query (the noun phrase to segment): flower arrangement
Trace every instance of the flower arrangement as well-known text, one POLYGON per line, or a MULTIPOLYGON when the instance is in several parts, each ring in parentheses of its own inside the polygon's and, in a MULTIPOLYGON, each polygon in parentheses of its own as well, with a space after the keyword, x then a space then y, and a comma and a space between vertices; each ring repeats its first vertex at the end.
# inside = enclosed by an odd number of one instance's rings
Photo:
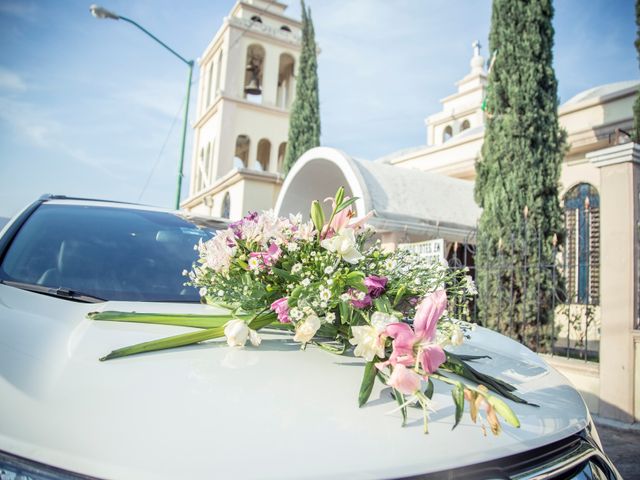
POLYGON ((475 287, 464 271, 455 271, 407 251, 386 252, 372 237, 375 232, 364 224, 371 214, 357 219, 352 206, 356 199, 345 196, 341 187, 331 201, 331 213, 327 219, 319 201, 312 202, 309 221, 303 221, 300 214, 281 219, 272 212, 252 213, 220 232, 212 239, 197 245, 199 260, 188 274, 189 283, 199 289, 204 302, 224 307, 230 313, 216 316, 147 314, 122 312, 95 312, 88 315, 96 320, 160 323, 196 327, 198 331, 115 350, 101 360, 196 343, 223 336, 231 348, 245 347, 247 341, 259 348, 261 329, 289 330, 302 349, 311 344, 334 354, 352 354, 363 359, 365 364, 358 402, 361 407, 367 403, 376 379, 389 387, 406 423, 408 407, 423 409, 424 431, 428 432, 428 417, 435 381, 451 385, 455 412, 455 427, 462 417, 465 401, 469 404, 472 421, 484 417, 495 435, 501 431, 500 418, 516 428, 520 422, 507 403, 494 393, 520 403, 529 403, 513 393, 515 388, 507 383, 479 372, 468 363, 479 357, 457 355, 444 349, 450 345, 461 345, 472 326, 454 318, 451 312, 464 312, 475 287))

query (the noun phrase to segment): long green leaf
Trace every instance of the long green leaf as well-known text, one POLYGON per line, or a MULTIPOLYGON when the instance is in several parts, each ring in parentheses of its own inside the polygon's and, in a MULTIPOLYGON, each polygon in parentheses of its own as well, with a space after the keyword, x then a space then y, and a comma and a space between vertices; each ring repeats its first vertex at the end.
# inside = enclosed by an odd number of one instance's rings
POLYGON ((336 214, 348 207, 354 203, 358 200, 358 197, 354 197, 344 201, 336 206, 335 212, 336 214))
POLYGON ((359 407, 364 406, 368 400, 371 394, 375 381, 377 368, 375 366, 375 359, 374 361, 368 362, 365 367, 362 380, 358 398, 358 403, 359 407))
POLYGON ((528 405, 538 407, 538 405, 530 402, 512 393, 516 388, 510 384, 494 377, 480 372, 476 370, 463 361, 457 356, 450 352, 446 352, 447 358, 447 362, 441 366, 441 368, 452 372, 475 383, 484 385, 491 390, 514 402, 528 405))
POLYGON ((173 348, 194 344, 210 339, 222 337, 224 334, 224 326, 217 326, 212 328, 199 331, 186 333, 160 339, 137 344, 115 350, 100 359, 100 361, 104 361, 117 358, 136 354, 173 348))
POLYGON ((457 383, 451 392, 452 396, 455 406, 455 421, 452 429, 455 429, 459 423, 462 417, 464 409, 464 388, 462 383, 457 383))
POLYGON ((231 314, 209 315, 179 314, 163 314, 113 311, 105 311, 103 312, 92 312, 87 314, 87 318, 100 321, 128 322, 137 323, 158 324, 199 328, 211 328, 223 325, 233 318, 248 319, 253 316, 245 315, 232 316, 231 314))

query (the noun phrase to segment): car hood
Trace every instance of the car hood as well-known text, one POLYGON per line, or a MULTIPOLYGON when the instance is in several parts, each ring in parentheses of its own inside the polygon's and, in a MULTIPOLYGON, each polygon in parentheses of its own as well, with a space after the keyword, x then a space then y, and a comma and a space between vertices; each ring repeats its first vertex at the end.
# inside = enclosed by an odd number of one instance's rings
POLYGON ((264 334, 261 347, 229 348, 222 339, 194 346, 102 362, 98 358, 119 347, 191 330, 182 327, 93 321, 86 319, 87 312, 99 310, 190 313, 216 312, 212 307, 201 305, 114 302, 83 304, 27 292, 0 284, 0 450, 62 468, 102 478, 296 478, 394 478, 438 471, 482 462, 525 451, 572 435, 586 426, 588 414, 580 396, 560 374, 523 346, 489 330, 477 328, 459 352, 490 355, 492 359, 475 361, 477 369, 517 385, 518 394, 541 407, 509 403, 522 422, 518 429, 505 425, 501 436, 484 436, 480 427, 471 422, 467 412, 459 426, 452 431, 454 408, 448 386, 437 384, 428 435, 422 434, 422 413, 410 408, 408 425, 404 428, 387 387, 377 385, 367 406, 358 409, 357 399, 364 361, 350 356, 336 356, 311 346, 302 352, 286 333, 264 334))

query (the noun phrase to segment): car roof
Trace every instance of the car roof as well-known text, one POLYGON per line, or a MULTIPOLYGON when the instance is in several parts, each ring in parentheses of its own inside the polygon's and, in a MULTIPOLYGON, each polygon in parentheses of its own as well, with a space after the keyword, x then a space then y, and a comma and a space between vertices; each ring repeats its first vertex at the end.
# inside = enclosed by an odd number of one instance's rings
POLYGON ((117 208, 150 211, 169 213, 174 214, 177 212, 188 217, 197 217, 211 219, 224 223, 229 223, 228 219, 199 214, 181 210, 175 210, 166 208, 147 205, 118 201, 77 197, 72 197, 61 195, 44 195, 39 198, 44 204, 53 205, 66 205, 87 206, 117 208))

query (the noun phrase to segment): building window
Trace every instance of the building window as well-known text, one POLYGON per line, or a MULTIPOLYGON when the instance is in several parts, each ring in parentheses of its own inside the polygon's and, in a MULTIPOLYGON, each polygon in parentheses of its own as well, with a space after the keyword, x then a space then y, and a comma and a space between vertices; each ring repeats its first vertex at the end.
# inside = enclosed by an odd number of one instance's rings
POLYGON ((221 88, 221 76, 223 65, 222 61, 223 59, 223 53, 222 49, 219 53, 218 60, 218 66, 216 72, 215 93, 216 97, 221 88))
POLYGON ((208 67, 207 78, 206 102, 206 104, 207 108, 211 103, 212 86, 213 82, 213 77, 214 63, 212 62, 211 61, 208 67))
POLYGON ((453 135, 453 131, 451 125, 449 125, 444 129, 443 134, 443 143, 448 141, 453 135))
POLYGON ((570 302, 581 304, 599 304, 599 265, 600 261, 599 248, 600 235, 599 206, 599 195, 595 187, 586 183, 581 183, 570 189, 564 197, 565 225, 566 236, 565 251, 565 266, 567 291, 570 302))
POLYGON ((284 109, 288 109, 290 107, 293 96, 294 68, 294 58, 290 54, 284 53, 280 55, 279 64, 279 68, 277 88, 277 98, 276 102, 277 106, 284 109))
POLYGON ((259 23, 263 23, 261 17, 257 15, 253 15, 251 18, 251 21, 259 23))
POLYGON ((461 125, 461 131, 462 131, 466 130, 470 128, 470 124, 469 120, 464 120, 461 125))
POLYGON ((265 139, 261 139, 258 144, 257 151, 257 156, 256 169, 267 172, 269 170, 269 166, 271 150, 271 144, 269 140, 265 139))
POLYGON ((233 166, 238 169, 244 168, 248 167, 249 152, 250 144, 250 138, 246 135, 238 135, 236 142, 234 159, 233 166))
POLYGON ((230 218, 231 205, 230 196, 229 192, 226 192, 223 199, 221 213, 221 217, 224 218, 230 218))
POLYGON ((278 172, 281 173, 284 171, 284 160, 286 152, 287 142, 282 142, 279 146, 278 150, 277 169, 278 172))
POLYGON ((280 28, 280 30, 288 32, 291 32, 291 28, 290 27, 286 25, 282 25, 280 28))
POLYGON ((261 45, 255 44, 251 44, 247 49, 245 74, 244 83, 244 98, 255 103, 262 103, 262 91, 263 73, 265 57, 265 50, 261 45))

